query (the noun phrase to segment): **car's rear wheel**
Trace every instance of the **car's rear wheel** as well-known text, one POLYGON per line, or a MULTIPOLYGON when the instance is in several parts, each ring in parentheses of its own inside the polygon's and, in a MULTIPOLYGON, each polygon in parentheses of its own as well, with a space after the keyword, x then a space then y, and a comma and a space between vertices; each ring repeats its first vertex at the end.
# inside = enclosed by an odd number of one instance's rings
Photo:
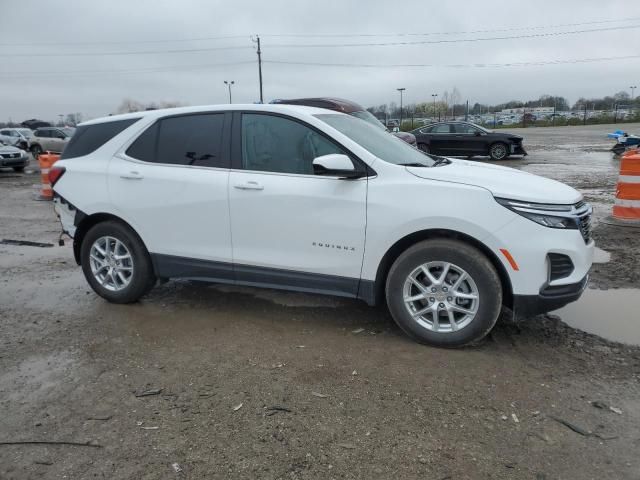
POLYGON ((491 145, 489 150, 489 154, 492 160, 502 160, 508 157, 509 153, 507 145, 501 142, 498 142, 491 145))
POLYGON ((386 284, 386 298, 389 309, 394 319, 401 329, 418 342, 443 347, 458 347, 480 340, 494 327, 500 313, 502 301, 502 289, 500 279, 493 265, 484 254, 472 246, 458 240, 444 239, 434 239, 421 242, 411 247, 398 257, 389 271, 386 284))
POLYGON ((144 245, 137 235, 129 228, 123 224, 115 221, 107 221, 93 226, 84 237, 81 247, 81 263, 84 275, 95 292, 107 300, 114 303, 131 303, 137 301, 151 289, 156 281, 150 257, 144 245))
POLYGON ((425 153, 430 153, 430 148, 427 144, 423 143, 418 143, 418 148, 425 153))
POLYGON ((42 152, 42 148, 38 145, 33 145, 30 150, 32 155, 35 160, 37 160, 39 156, 42 152))

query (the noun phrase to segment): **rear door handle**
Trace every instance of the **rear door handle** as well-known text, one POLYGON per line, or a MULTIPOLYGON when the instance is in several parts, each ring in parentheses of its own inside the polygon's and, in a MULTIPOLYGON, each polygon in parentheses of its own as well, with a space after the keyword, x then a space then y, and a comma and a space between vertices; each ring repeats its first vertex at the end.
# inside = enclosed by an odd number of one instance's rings
POLYGON ((129 171, 131 172, 121 174, 119 178, 135 180, 139 180, 143 179, 143 175, 137 171, 129 171))
POLYGON ((253 181, 249 181, 247 182, 242 184, 238 184, 234 185, 234 188, 242 190, 262 190, 265 188, 257 182, 253 181))

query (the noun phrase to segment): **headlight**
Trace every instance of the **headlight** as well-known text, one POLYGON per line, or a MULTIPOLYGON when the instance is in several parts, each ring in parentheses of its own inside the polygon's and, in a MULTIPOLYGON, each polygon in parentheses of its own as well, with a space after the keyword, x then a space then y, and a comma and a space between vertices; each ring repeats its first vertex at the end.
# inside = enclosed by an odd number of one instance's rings
POLYGON ((561 229, 579 229, 579 220, 575 205, 542 204, 525 202, 500 198, 496 198, 496 201, 505 207, 545 227, 561 229))

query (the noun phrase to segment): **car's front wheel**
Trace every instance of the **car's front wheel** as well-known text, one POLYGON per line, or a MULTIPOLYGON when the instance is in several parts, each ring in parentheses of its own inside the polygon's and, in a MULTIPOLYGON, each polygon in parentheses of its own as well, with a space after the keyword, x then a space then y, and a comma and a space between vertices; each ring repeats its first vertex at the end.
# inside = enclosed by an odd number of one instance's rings
POLYGON ((115 221, 107 221, 95 225, 86 233, 81 246, 81 263, 84 275, 95 292, 107 300, 114 303, 131 303, 137 301, 151 289, 156 281, 150 257, 144 245, 137 235, 129 228, 123 224, 115 221))
POLYGON ((501 160, 506 159, 509 155, 509 153, 507 145, 501 142, 498 142, 491 145, 489 151, 490 158, 493 160, 501 160))
POLYGON ((480 340, 493 328, 501 311, 502 291, 500 279, 493 265, 484 254, 472 246, 458 240, 446 239, 433 239, 418 243, 401 254, 391 267, 386 281, 386 298, 389 309, 394 319, 401 329, 418 342, 443 347, 458 347, 480 340))

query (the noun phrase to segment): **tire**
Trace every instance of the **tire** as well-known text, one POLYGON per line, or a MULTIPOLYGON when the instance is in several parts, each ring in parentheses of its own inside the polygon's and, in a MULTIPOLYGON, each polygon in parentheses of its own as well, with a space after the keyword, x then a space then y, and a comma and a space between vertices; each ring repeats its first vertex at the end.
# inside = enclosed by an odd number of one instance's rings
POLYGON ((503 294, 500 279, 493 265, 483 253, 466 243, 450 239, 433 239, 420 242, 409 248, 396 259, 387 276, 385 293, 388 307, 394 320, 407 335, 420 343, 441 347, 460 347, 480 340, 493 328, 501 311, 503 294), (424 274, 423 265, 438 280, 445 280, 442 284, 429 282, 424 274), (405 303, 405 294, 409 299, 419 297, 423 292, 410 277, 424 287, 425 298, 405 303), (444 279, 439 278, 446 263, 450 265, 444 279), (456 288, 456 282, 462 273, 468 274, 456 288), (415 313, 427 310, 421 316, 415 313), (472 314, 459 311, 459 307, 472 314), (454 326, 450 322, 452 315, 454 326))
POLYGON ((20 173, 24 172, 25 168, 25 166, 18 166, 16 167, 12 167, 14 171, 20 173))
POLYGON ((143 243, 136 233, 128 227, 117 221, 106 221, 95 225, 86 234, 82 242, 80 255, 82 270, 89 284, 96 293, 110 302, 123 304, 136 302, 152 288, 156 281, 150 256, 143 243), (126 253, 130 257, 117 260, 98 252, 94 247, 99 247, 104 251, 114 253, 122 258, 126 253), (120 275, 110 276, 110 274, 120 269, 120 275), (98 263, 95 259, 105 260, 98 263), (101 277, 102 283, 96 276, 101 277), (105 265, 101 269, 98 265, 105 265), (109 248, 105 248, 108 242, 109 248))
POLYGON ((430 153, 430 149, 428 145, 423 143, 418 143, 418 149, 425 153, 430 153))
POLYGON ((508 147, 505 143, 501 142, 496 142, 490 146, 489 151, 489 155, 492 160, 502 160, 506 159, 509 155, 508 147))
POLYGON ((42 153, 42 148, 38 145, 32 145, 30 151, 34 159, 37 160, 39 155, 42 153))

